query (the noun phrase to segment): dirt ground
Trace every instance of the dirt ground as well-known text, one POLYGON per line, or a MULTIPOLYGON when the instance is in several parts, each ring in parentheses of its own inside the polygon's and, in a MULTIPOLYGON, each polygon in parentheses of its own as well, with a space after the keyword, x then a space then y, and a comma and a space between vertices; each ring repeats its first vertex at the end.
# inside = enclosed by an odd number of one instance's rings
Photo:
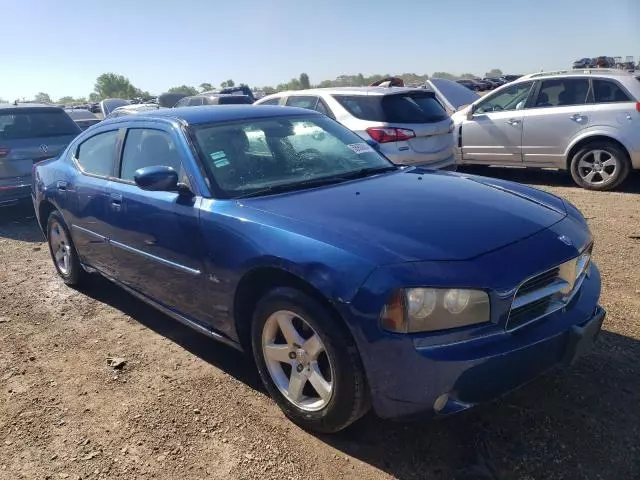
POLYGON ((498 401, 451 418, 413 423, 384 422, 370 415, 337 436, 313 436, 288 422, 262 389, 251 360, 176 323, 99 277, 84 291, 71 290, 56 279, 50 257, 29 209, 0 211, 0 431, 0 479, 272 479, 640 479, 640 175, 635 175, 621 192, 593 193, 573 187, 567 174, 510 170, 490 171, 500 177, 532 184, 567 197, 584 211, 596 238, 595 259, 602 271, 604 286, 602 301, 609 313, 596 352, 582 359, 573 369, 553 372, 498 401), (121 357, 127 362, 120 371, 107 366, 107 357, 121 357))

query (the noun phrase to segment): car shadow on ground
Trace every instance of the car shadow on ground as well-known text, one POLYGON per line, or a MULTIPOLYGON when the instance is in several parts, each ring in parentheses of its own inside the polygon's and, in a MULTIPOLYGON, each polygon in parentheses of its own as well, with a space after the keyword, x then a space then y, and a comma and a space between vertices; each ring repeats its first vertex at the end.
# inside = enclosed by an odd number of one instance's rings
MULTIPOLYGON (((458 172, 497 178, 510 181, 544 187, 567 187, 582 188, 575 184, 569 172, 565 171, 549 169, 516 168, 489 167, 468 165, 468 166, 458 166, 458 172)), ((625 193, 640 193, 640 172, 633 171, 629 176, 615 191, 625 193)))
POLYGON ((26 242, 37 243, 44 241, 44 237, 37 227, 35 218, 35 214, 32 204, 25 203, 18 206, 6 207, 0 208, 0 239, 3 238, 22 241, 26 242))
MULTIPOLYGON (((430 478, 466 480, 528 478, 633 478, 640 473, 640 457, 631 450, 637 445, 640 432, 637 422, 637 406, 640 402, 640 346, 638 341, 603 330, 595 352, 581 360, 574 368, 553 371, 497 401, 448 418, 403 422, 384 421, 370 413, 348 429, 335 435, 316 435, 320 440, 342 452, 402 480, 430 478), (625 474, 611 477, 612 461, 625 474)), ((116 308, 148 328, 169 339, 210 364, 224 371, 254 389, 265 393, 251 357, 219 344, 155 310, 102 277, 95 276, 82 293, 116 308)))

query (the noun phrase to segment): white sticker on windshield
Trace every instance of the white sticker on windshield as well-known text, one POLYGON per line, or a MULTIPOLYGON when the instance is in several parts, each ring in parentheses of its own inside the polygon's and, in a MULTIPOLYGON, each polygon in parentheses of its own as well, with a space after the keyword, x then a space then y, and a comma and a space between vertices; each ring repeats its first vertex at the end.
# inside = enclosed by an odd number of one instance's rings
POLYGON ((366 143, 358 143, 354 144, 348 144, 347 147, 351 149, 354 153, 359 154, 374 152, 374 150, 371 146, 366 143))

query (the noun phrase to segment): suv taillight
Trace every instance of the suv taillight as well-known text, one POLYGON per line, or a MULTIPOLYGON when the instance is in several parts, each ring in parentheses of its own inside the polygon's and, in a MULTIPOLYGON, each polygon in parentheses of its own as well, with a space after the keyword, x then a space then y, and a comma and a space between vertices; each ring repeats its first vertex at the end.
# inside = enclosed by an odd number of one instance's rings
POLYGON ((636 109, 639 113, 640 111, 640 102, 637 102, 636 105, 636 109))
POLYGON ((10 150, 6 147, 4 147, 0 146, 0 158, 2 158, 8 155, 10 150))
POLYGON ((408 140, 416 136, 414 131, 409 129, 394 128, 386 127, 387 128, 379 127, 372 127, 365 130, 377 143, 385 143, 408 140))

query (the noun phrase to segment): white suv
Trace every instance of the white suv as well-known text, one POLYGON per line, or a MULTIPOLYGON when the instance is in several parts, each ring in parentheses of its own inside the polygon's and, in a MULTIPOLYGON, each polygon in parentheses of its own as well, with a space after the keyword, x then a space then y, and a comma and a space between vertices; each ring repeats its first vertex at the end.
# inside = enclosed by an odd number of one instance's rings
POLYGON ((453 123, 444 108, 438 101, 431 90, 399 87, 343 87, 341 88, 325 88, 283 92, 265 97, 254 104, 259 105, 278 105, 307 108, 318 111, 336 120, 369 142, 375 142, 378 150, 396 164, 419 165, 437 169, 455 169, 455 160, 453 134, 453 123))
POLYGON ((575 182, 582 187, 594 190, 610 190, 621 184, 632 169, 640 169, 640 79, 635 75, 620 70, 595 69, 552 72, 530 74, 499 88, 452 115, 456 126, 457 161, 461 164, 493 165, 560 168, 569 170, 575 182))

